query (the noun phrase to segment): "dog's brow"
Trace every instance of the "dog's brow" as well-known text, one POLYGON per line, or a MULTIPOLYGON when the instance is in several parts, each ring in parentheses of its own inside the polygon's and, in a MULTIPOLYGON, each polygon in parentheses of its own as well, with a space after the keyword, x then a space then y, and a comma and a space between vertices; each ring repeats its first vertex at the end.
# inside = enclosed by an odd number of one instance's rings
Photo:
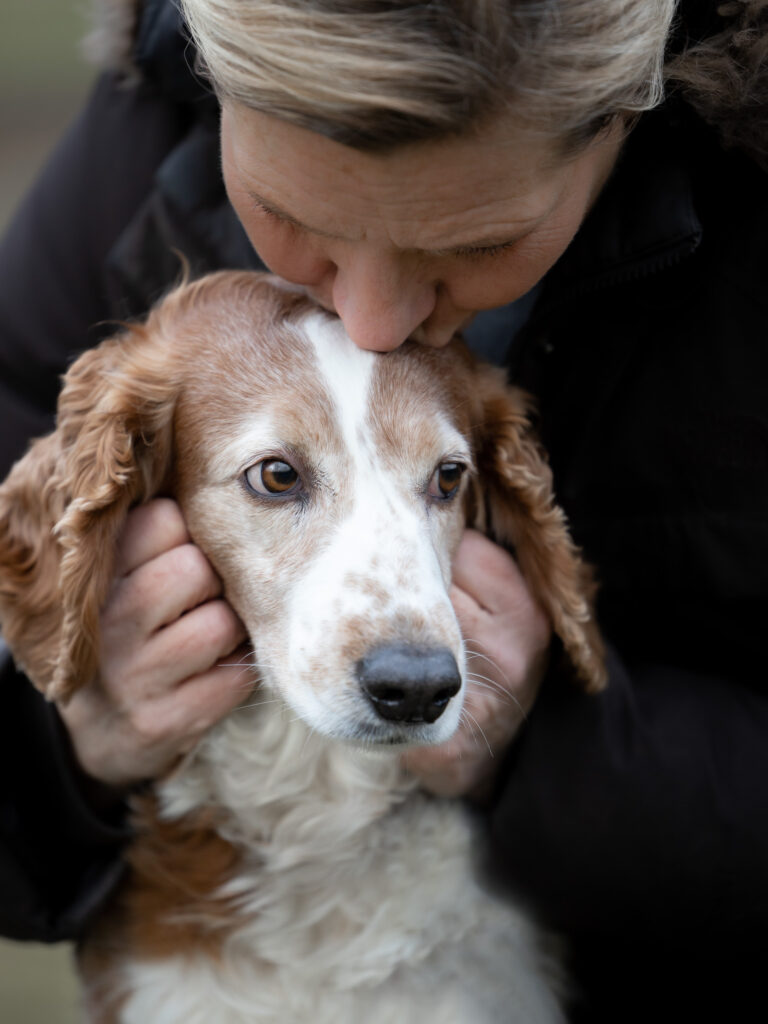
POLYGON ((283 442, 276 430, 274 418, 264 413, 259 413, 244 421, 240 430, 218 451, 216 463, 223 475, 228 477, 243 471, 259 456, 279 448, 283 442))

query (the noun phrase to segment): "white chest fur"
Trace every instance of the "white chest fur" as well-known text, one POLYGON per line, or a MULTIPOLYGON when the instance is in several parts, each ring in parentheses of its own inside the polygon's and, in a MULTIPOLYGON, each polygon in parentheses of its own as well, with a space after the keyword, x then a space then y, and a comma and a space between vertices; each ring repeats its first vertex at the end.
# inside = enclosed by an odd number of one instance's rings
POLYGON ((228 936, 219 961, 183 957, 126 964, 123 979, 130 994, 120 1015, 121 1024, 230 1024, 261 1021, 285 1024, 426 1024, 542 1024, 562 1020, 556 996, 557 970, 534 926, 519 911, 487 894, 475 880, 472 867, 479 842, 470 818, 460 804, 428 797, 404 778, 393 755, 330 743, 314 734, 278 704, 239 711, 213 731, 187 766, 160 788, 164 816, 176 817, 208 804, 227 809, 222 835, 248 852, 239 871, 225 886, 228 895, 237 894, 240 922, 228 936))

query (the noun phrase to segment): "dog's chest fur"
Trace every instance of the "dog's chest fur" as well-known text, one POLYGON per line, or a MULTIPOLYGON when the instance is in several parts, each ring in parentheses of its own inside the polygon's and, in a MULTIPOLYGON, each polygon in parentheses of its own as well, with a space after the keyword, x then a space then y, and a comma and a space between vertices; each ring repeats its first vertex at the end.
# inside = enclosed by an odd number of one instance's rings
MULTIPOLYGON (((117 1019, 125 1024, 199 1024, 278 1020, 286 1024, 436 1021, 460 1024, 497 1024, 512 1019, 530 1023, 560 1020, 553 989, 558 973, 533 925, 512 907, 485 893, 473 878, 479 838, 470 817, 459 803, 429 798, 402 775, 395 755, 364 751, 329 742, 312 733, 280 703, 272 702, 237 712, 214 731, 182 769, 157 789, 163 821, 187 820, 205 806, 217 806, 217 831, 238 854, 225 881, 216 860, 217 888, 209 894, 209 920, 198 919, 195 900, 171 913, 166 905, 152 927, 143 902, 141 933, 150 953, 154 942, 174 952, 159 959, 134 948, 112 972, 113 993, 128 992, 117 1019), (226 905, 226 916, 216 919, 215 906, 226 905)), ((133 863, 141 868, 140 837, 133 863)), ((129 920, 124 922, 125 935, 137 934, 129 920)), ((199 864, 195 885, 203 885, 199 864)))

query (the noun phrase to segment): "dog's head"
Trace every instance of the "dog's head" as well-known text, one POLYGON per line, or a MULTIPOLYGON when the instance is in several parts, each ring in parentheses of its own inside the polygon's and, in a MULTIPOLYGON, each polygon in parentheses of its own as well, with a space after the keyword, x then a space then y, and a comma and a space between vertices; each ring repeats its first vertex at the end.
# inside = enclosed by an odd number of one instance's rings
POLYGON ((228 598, 249 630, 260 675, 312 728, 331 736, 382 743, 442 741, 458 724, 466 675, 462 640, 448 595, 451 561, 468 517, 514 548, 523 573, 549 615, 578 676, 589 690, 603 685, 601 647, 589 607, 588 578, 552 497, 549 470, 530 432, 525 395, 505 385, 497 370, 476 364, 458 340, 438 351, 409 343, 386 355, 361 351, 347 338, 339 321, 264 275, 228 272, 177 289, 139 325, 80 357, 65 378, 56 433, 36 443, 0 489, 0 622, 16 659, 49 698, 64 699, 97 671, 98 615, 110 585, 114 544, 129 508, 161 492, 178 498, 192 535, 219 572, 228 598))

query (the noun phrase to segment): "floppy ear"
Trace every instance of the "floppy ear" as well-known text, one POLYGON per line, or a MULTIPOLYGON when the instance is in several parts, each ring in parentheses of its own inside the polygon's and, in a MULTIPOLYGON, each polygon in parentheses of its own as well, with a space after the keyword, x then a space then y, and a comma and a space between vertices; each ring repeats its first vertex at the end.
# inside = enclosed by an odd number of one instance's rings
POLYGON ((129 508, 159 491, 171 459, 171 426, 176 390, 166 355, 146 327, 136 327, 82 355, 67 373, 59 402, 56 432, 34 443, 0 488, 0 626, 17 663, 49 699, 65 699, 95 675, 98 660, 98 618, 112 579, 115 541, 129 508))
POLYGON ((476 457, 478 472, 468 504, 470 524, 512 550, 531 591, 548 615, 580 682, 588 692, 597 692, 605 686, 604 649, 591 606, 596 587, 590 570, 570 537, 564 512, 555 504, 551 471, 544 453, 533 432, 530 420, 532 401, 522 390, 506 385, 496 369, 481 366, 477 383, 481 410, 477 424, 476 457))

